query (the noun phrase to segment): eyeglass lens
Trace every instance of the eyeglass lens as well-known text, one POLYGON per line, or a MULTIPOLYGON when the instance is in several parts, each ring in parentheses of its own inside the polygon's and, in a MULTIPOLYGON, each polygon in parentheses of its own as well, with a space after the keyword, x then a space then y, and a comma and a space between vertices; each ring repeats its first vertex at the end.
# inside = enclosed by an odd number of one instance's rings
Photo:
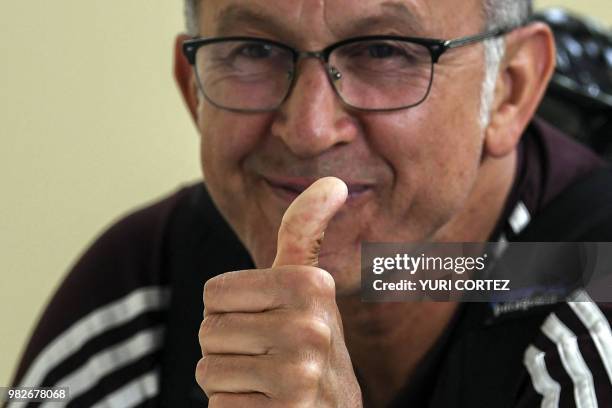
MULTIPOLYGON (((384 40, 366 40, 348 43, 334 49, 329 56, 329 63, 340 75, 332 75, 332 82, 338 94, 345 103, 358 109, 375 110, 395 109, 418 104, 426 97, 431 83, 433 67, 430 50, 422 45, 406 41, 384 40)), ((231 40, 208 44, 199 48, 196 57, 196 72, 203 92, 210 101, 221 107, 242 110, 272 110, 280 105, 289 91, 295 70, 294 55, 289 49, 265 42, 231 40)))

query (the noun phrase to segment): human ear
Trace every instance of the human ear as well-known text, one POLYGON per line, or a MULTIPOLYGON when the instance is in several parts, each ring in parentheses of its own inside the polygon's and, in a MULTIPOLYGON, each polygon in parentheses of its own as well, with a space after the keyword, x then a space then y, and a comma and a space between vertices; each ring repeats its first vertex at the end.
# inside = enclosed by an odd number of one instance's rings
POLYGON ((499 158, 505 156, 513 151, 518 143, 523 132, 529 122, 532 118, 546 90, 555 66, 556 56, 553 33, 547 25, 537 22, 518 29, 506 35, 506 52, 500 68, 500 72, 496 84, 494 100, 490 121, 485 133, 485 152, 491 156, 499 158))
POLYGON ((174 61, 174 76, 186 104, 195 123, 197 123, 198 89, 192 67, 182 51, 182 45, 184 41, 192 38, 184 34, 180 34, 175 38, 174 61))

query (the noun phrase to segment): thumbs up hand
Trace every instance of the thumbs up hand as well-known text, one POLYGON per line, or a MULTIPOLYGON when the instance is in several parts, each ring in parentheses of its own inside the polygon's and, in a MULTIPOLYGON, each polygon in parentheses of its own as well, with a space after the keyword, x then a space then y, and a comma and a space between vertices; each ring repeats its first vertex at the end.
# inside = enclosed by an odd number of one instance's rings
POLYGON ((361 394, 343 338, 341 318, 336 305, 334 279, 329 273, 317 267, 319 250, 328 223, 344 203, 347 196, 347 186, 337 178, 327 177, 316 181, 295 200, 286 211, 279 230, 276 258, 271 268, 231 272, 209 279, 204 288, 204 319, 198 333, 203 356, 196 367, 196 380, 209 398, 209 407, 362 407, 361 394))

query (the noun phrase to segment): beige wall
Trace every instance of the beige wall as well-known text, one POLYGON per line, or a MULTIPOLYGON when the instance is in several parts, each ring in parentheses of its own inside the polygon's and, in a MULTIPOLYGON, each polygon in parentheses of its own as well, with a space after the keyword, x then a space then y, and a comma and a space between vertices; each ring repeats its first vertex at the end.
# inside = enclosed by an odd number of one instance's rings
POLYGON ((126 1, 30 0, 26 1, 3 1, 0 7, 0 48, 2 55, 0 70, 0 181, 3 190, 0 205, 0 319, 0 385, 7 385, 18 354, 39 312, 71 263, 100 230, 128 209, 173 190, 182 183, 199 177, 198 138, 173 82, 171 65, 174 35, 182 29, 182 11, 178 1, 130 0, 126 1))
MULTIPOLYGON (((100 230, 128 209, 172 190, 182 183, 199 177, 197 136, 183 107, 171 75, 171 60, 174 34, 183 28, 179 1, 131 0, 127 1, 31 0, 27 1, 4 1, 0 7, 0 49, 2 56, 0 67, 0 184, 3 190, 0 205, 0 323, 0 386, 7 384, 23 343, 41 309, 71 263, 100 230)), ((611 0, 543 1, 539 4, 564 4, 588 11, 612 24, 611 0)))
POLYGON ((593 16, 610 27, 612 24, 612 3, 608 0, 534 0, 536 7, 552 7, 559 6, 593 16))

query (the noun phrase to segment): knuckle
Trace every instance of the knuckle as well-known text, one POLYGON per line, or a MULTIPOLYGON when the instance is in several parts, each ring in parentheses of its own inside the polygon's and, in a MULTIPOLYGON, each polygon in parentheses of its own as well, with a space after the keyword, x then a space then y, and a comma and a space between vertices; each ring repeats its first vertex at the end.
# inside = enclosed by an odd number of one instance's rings
POLYGON ((222 357, 211 355, 206 355, 199 360, 196 366, 196 381, 207 394, 210 391, 215 378, 221 378, 226 374, 227 368, 222 357))
POLYGON ((210 302, 210 300, 214 298, 215 292, 218 286, 218 281, 220 278, 220 276, 216 276, 206 281, 204 285, 203 296, 203 300, 205 305, 210 302))
POLYGON ((301 266, 291 268, 290 273, 286 273, 284 277, 286 286, 299 294, 311 296, 331 298, 335 298, 335 283, 333 277, 326 271, 316 267, 301 266))
POLYGON ((311 268, 312 270, 309 275, 310 279, 310 284, 315 294, 316 294, 322 297, 331 298, 335 298, 335 283, 333 277, 326 271, 322 269, 318 268, 311 268))
POLYGON ((198 335, 198 337, 201 343, 208 337, 208 333, 210 332, 210 323, 211 319, 210 316, 205 316, 203 320, 201 321, 199 330, 198 335))
POLYGON ((200 336, 205 336, 210 334, 216 328, 221 326, 221 322, 225 315, 213 314, 207 314, 203 319, 200 326, 200 336))
POLYGON ((327 349, 331 343, 331 329, 328 324, 316 317, 312 316, 304 319, 298 324, 298 328, 296 334, 298 335, 302 342, 318 350, 327 349))
POLYGON ((204 285, 203 296, 204 306, 209 305, 219 298, 221 296, 223 296, 223 292, 227 290, 226 288, 235 276, 240 276, 240 271, 230 271, 213 277, 207 280, 204 285))
POLYGON ((202 357, 198 362, 196 366, 195 374, 195 378, 197 383, 208 396, 207 388, 208 390, 208 385, 207 381, 209 374, 209 365, 210 357, 202 357))
POLYGON ((198 338, 202 352, 204 353, 208 351, 208 347, 211 339, 214 334, 216 328, 217 328, 221 325, 221 321, 224 316, 220 315, 216 315, 206 315, 200 324, 198 334, 198 338))
POLYGON ((204 351, 205 341, 207 337, 206 333, 206 329, 204 324, 204 320, 203 320, 200 325, 198 333, 198 337, 199 343, 202 349, 202 351, 204 351))
POLYGON ((315 360, 309 360, 300 362, 296 367, 295 378, 298 387, 302 392, 307 393, 311 392, 319 388, 319 386, 322 376, 323 371, 322 369, 322 365, 315 360))

